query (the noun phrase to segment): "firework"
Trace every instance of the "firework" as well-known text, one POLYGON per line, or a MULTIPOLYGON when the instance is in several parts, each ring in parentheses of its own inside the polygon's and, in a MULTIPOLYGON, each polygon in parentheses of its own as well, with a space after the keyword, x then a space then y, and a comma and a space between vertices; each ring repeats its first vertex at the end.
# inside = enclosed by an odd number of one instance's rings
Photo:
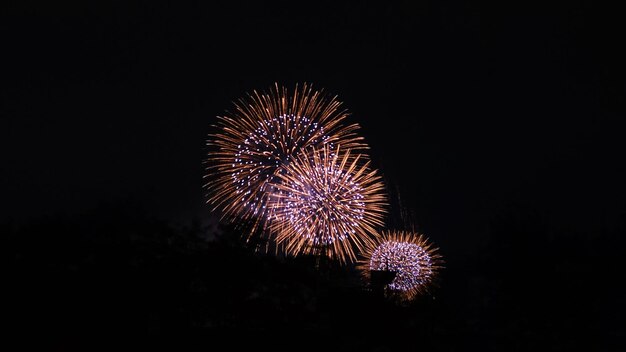
POLYGON ((275 190, 275 185, 284 166, 289 164, 303 149, 311 147, 321 148, 325 145, 342 145, 348 148, 366 149, 367 147, 356 133, 359 128, 358 124, 342 125, 348 114, 336 97, 329 97, 321 91, 313 90, 310 85, 296 86, 292 92, 277 84, 267 92, 254 92, 234 103, 234 112, 218 117, 217 133, 211 134, 206 144, 213 148, 209 153, 206 161, 207 167, 206 184, 208 203, 223 211, 223 216, 231 220, 253 220, 254 228, 266 226, 267 220, 271 218, 267 204, 267 199, 275 190))
POLYGON ((441 256, 437 254, 437 249, 422 235, 407 231, 383 231, 381 236, 376 238, 375 242, 369 244, 362 253, 362 257, 359 261, 358 267, 369 281, 371 271, 389 271, 395 273, 395 277, 385 288, 387 293, 402 301, 408 301, 420 294, 427 292, 443 263, 441 256))
POLYGON ((358 251, 368 242, 375 231, 374 226, 383 226, 383 218, 386 211, 386 197, 381 179, 374 170, 369 169, 369 162, 361 155, 352 156, 349 150, 343 152, 339 145, 334 149, 327 145, 320 149, 313 149, 311 153, 300 154, 285 167, 285 172, 279 175, 281 181, 271 199, 271 204, 276 221, 272 222, 271 230, 277 235, 277 243, 284 244, 286 253, 291 255, 308 254, 321 255, 344 263, 356 260, 354 250, 358 251))

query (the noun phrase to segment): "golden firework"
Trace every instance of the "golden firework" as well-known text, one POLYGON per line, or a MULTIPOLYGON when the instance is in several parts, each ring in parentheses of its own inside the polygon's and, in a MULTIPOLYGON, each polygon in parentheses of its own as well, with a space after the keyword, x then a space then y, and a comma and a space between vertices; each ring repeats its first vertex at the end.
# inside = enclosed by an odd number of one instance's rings
POLYGON ((443 264, 443 260, 431 243, 423 235, 408 231, 382 231, 381 235, 373 242, 368 243, 362 252, 357 267, 368 281, 370 281, 372 271, 386 271, 395 273, 393 280, 384 288, 387 295, 405 302, 410 300, 421 294, 426 293, 436 277, 443 264))
POLYGON ((270 228, 276 235, 277 242, 284 245, 286 253, 291 255, 308 254, 319 255, 338 260, 342 263, 353 262, 356 258, 355 253, 372 241, 370 237, 375 233, 375 226, 383 226, 383 218, 386 211, 387 199, 381 178, 376 171, 369 168, 369 163, 363 155, 352 156, 350 150, 343 152, 339 145, 333 149, 328 144, 320 149, 312 148, 310 153, 301 153, 290 163, 284 166, 285 172, 278 175, 281 181, 277 184, 270 201, 274 218, 270 228))
POLYGON ((311 85, 297 85, 293 91, 276 84, 267 92, 255 91, 234 103, 234 111, 218 118, 216 128, 219 132, 210 135, 207 144, 211 149, 206 160, 206 180, 207 200, 215 209, 221 209, 224 217, 232 221, 253 221, 254 229, 266 229, 268 219, 272 218, 267 203, 269 195, 273 193, 284 166, 289 164, 301 151, 308 147, 322 148, 326 145, 343 145, 349 148, 366 149, 366 145, 356 133, 359 128, 357 124, 342 125, 349 114, 336 98, 327 96, 323 91, 314 90, 311 85))

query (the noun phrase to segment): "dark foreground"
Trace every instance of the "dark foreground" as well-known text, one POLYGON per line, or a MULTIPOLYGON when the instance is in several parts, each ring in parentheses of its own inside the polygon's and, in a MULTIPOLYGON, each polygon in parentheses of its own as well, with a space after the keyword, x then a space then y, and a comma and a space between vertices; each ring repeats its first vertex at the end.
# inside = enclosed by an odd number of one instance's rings
POLYGON ((409 306, 396 306, 366 288, 355 269, 330 265, 317 269, 313 258, 285 259, 256 254, 239 240, 237 231, 220 226, 193 225, 178 227, 115 207, 104 207, 79 216, 39 219, 25 224, 5 223, 2 230, 10 269, 3 286, 8 295, 10 334, 25 351, 35 344, 52 351, 85 351, 105 349, 168 350, 238 350, 242 349, 372 351, 424 350, 433 351, 481 350, 486 351, 559 350, 620 351, 624 346, 624 292, 618 267, 625 243, 623 230, 589 235, 561 231, 543 223, 540 216, 513 209, 493 222, 489 236, 480 253, 459 260, 449 256, 438 287, 409 306))

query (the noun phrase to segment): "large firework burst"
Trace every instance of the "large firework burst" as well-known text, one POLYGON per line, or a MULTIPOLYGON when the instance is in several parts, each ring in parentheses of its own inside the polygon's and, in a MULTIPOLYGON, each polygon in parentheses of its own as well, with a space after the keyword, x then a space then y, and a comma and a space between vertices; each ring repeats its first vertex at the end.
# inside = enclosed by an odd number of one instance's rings
POLYGON ((431 243, 422 235, 408 231, 385 231, 373 242, 368 244, 362 253, 362 257, 357 266, 369 281, 371 271, 387 271, 394 272, 395 276, 385 289, 389 295, 402 301, 408 301, 420 294, 427 292, 443 262, 441 257, 431 243))
POLYGON ((342 125, 348 114, 336 97, 330 97, 306 84, 296 87, 291 91, 277 84, 267 92, 254 92, 234 103, 234 111, 218 118, 217 133, 211 134, 207 143, 212 148, 206 160, 208 203, 222 210, 225 217, 231 220, 253 220, 255 228, 266 226, 269 218, 267 203, 268 196, 275 190, 274 186, 284 166, 289 164, 303 149, 310 147, 322 148, 325 144, 336 145, 340 144, 349 148, 366 149, 367 147, 355 132, 360 127, 356 124, 342 125))
POLYGON ((270 203, 272 207, 274 218, 278 221, 272 221, 271 230, 277 234, 277 243, 284 244, 286 253, 291 255, 306 254, 321 255, 344 263, 356 260, 355 251, 363 248, 375 231, 374 227, 383 225, 383 218, 386 211, 386 197, 383 184, 376 171, 369 168, 369 162, 361 155, 352 156, 350 150, 344 151, 338 146, 334 149, 327 145, 320 149, 312 149, 312 153, 300 154, 285 167, 285 172, 279 175, 281 182, 276 185, 278 192, 274 193, 270 203))

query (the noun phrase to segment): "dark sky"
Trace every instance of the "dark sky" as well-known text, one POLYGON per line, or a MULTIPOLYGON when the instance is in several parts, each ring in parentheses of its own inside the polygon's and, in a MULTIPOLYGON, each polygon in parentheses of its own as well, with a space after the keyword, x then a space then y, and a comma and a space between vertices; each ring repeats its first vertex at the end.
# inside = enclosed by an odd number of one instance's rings
POLYGON ((462 251, 483 233, 492 217, 510 204, 519 203, 549 214, 550 218, 564 226, 598 229, 622 225, 626 208, 624 149, 626 58, 622 52, 624 22, 620 11, 596 6, 595 2, 501 2, 413 1, 355 4, 311 1, 296 6, 290 1, 270 5, 224 1, 184 2, 150 1, 15 1, 3 7, 0 28, 3 57, 0 98, 2 164, 0 172, 2 219, 29 219, 51 214, 79 213, 102 202, 129 200, 137 202, 150 213, 174 221, 187 221, 195 216, 207 216, 202 181, 206 137, 215 118, 246 92, 279 83, 309 82, 340 97, 372 148, 372 157, 391 187, 399 192, 403 205, 414 213, 418 226, 450 251, 462 251))

